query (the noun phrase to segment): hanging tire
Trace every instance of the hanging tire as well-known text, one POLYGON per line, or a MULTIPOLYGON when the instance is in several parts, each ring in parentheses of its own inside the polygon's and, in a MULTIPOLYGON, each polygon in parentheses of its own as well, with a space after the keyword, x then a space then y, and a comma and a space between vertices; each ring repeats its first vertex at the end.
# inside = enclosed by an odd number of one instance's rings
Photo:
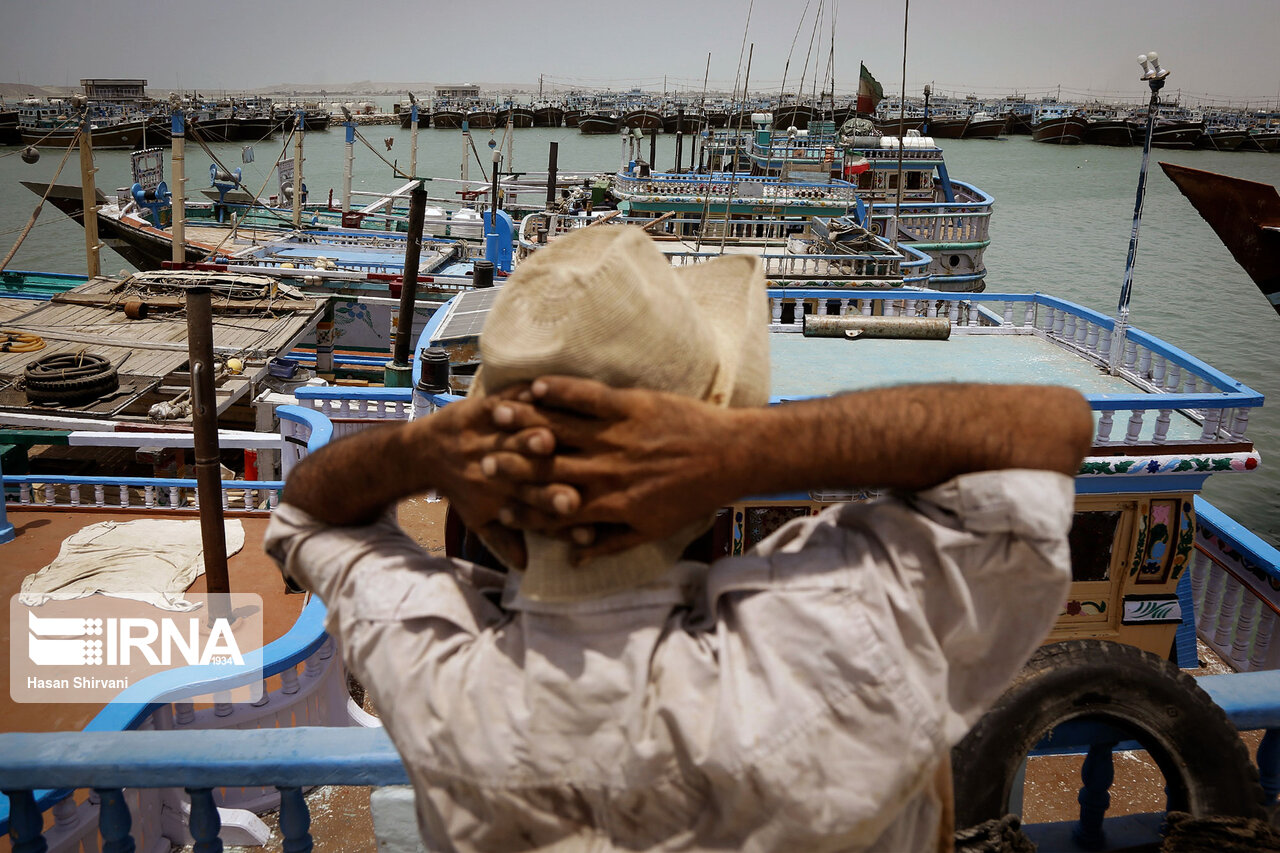
POLYGON ((1040 648, 996 703, 952 751, 956 827, 969 827, 1006 814, 1014 778, 1024 758, 1042 737, 1062 722, 1092 718, 1122 729, 1146 749, 1165 777, 1169 809, 1187 812, 1195 816, 1225 815, 1249 818, 1263 817, 1264 796, 1256 769, 1233 724, 1192 678, 1161 658, 1125 644, 1092 639, 1054 643, 1040 648))
POLYGON ((35 360, 26 365, 23 378, 27 398, 32 402, 78 405, 95 400, 118 389, 119 381, 116 368, 105 357, 90 353, 54 353, 35 360))

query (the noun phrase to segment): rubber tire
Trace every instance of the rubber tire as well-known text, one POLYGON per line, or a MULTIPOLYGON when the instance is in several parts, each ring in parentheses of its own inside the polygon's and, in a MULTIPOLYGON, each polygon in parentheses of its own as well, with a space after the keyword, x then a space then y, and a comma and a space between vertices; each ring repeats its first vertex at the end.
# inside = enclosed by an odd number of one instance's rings
POLYGON ((1099 718, 1127 729, 1157 763, 1166 780, 1169 811, 1186 811, 1197 817, 1223 815, 1249 818, 1264 817, 1264 796, 1256 769, 1235 727, 1193 678, 1157 656, 1124 644, 1097 640, 1073 640, 1042 646, 995 704, 952 751, 956 827, 967 827, 1005 815, 1014 778, 1025 756, 1043 736, 1062 722, 1082 718, 1099 718))
POLYGON ((82 403, 92 401, 118 389, 119 381, 116 367, 102 359, 102 370, 91 375, 68 379, 33 375, 32 370, 51 357, 45 357, 28 365, 24 377, 26 395, 31 402, 45 402, 82 403))

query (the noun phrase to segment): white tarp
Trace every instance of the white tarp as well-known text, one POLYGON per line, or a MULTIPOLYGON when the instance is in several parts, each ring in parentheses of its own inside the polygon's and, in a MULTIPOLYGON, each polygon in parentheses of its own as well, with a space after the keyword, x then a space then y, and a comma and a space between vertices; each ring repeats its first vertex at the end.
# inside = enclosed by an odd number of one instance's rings
MULTIPOLYGON (((25 606, 38 606, 52 599, 64 600, 85 597, 95 593, 147 602, 161 609, 189 612, 199 606, 186 600, 182 594, 204 570, 200 522, 196 520, 167 520, 143 519, 124 522, 107 521, 87 526, 63 541, 59 554, 53 562, 23 580, 19 601, 25 606)), ((243 548, 245 537, 243 526, 238 519, 225 520, 226 550, 229 557, 243 548)))

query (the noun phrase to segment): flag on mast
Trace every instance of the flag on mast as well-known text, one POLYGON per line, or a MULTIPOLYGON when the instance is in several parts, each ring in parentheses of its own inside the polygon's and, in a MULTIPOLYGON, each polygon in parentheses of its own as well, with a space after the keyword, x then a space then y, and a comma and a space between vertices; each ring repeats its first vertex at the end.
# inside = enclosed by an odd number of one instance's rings
POLYGON ((856 107, 858 114, 869 114, 873 112, 878 104, 884 97, 882 86, 866 68, 865 64, 860 64, 860 79, 856 107))

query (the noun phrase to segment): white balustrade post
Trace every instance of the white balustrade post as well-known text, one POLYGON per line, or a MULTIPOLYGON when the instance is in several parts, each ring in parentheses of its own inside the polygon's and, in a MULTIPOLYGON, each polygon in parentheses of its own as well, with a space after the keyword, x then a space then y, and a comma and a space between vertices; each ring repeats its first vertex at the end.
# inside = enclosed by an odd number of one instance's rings
POLYGON ((770 299, 772 315, 772 323, 775 325, 781 325, 782 301, 779 297, 771 297, 770 299))
POLYGON ((1035 322, 1035 313, 1036 303, 1033 301, 1027 301, 1025 304, 1024 313, 1023 326, 1034 328, 1035 322))
POLYGON ((1202 432, 1200 437, 1201 441, 1216 441, 1223 413, 1223 410, 1218 408, 1209 408, 1204 411, 1204 416, 1202 432))
POLYGON ((1253 646, 1253 652, 1249 659, 1248 671, 1254 671, 1266 668, 1271 649, 1270 647, 1277 619, 1275 614, 1269 607, 1261 607, 1258 623, 1253 646))
POLYGON ((1061 335, 1064 340, 1070 341, 1074 341, 1076 329, 1076 323, 1077 319, 1074 314, 1066 312, 1063 321, 1061 335))
POLYGON ((1144 413, 1144 410, 1133 410, 1130 418, 1128 422, 1127 432, 1124 441, 1125 444, 1136 444, 1141 431, 1144 413))
POLYGON ((1232 577, 1228 576, 1225 583, 1221 608, 1214 635, 1214 642, 1221 654, 1227 655, 1225 651, 1232 641, 1241 603, 1242 585, 1232 577))
POLYGON ((1167 440, 1170 425, 1172 409, 1160 409, 1155 423, 1155 427, 1153 437, 1153 443, 1158 444, 1164 444, 1167 440))
POLYGON ((1110 410, 1103 410, 1100 414, 1096 435, 1096 442, 1100 444, 1109 441, 1113 426, 1113 420, 1114 412, 1110 410))
POLYGON ((1229 658, 1233 666, 1238 670, 1247 670, 1250 653, 1251 642, 1255 623, 1258 618, 1261 605, 1260 601, 1246 589, 1242 589, 1242 600, 1232 642, 1229 658))
POLYGON ((1206 559, 1204 563, 1206 574, 1203 599, 1198 617, 1198 633, 1207 638, 1215 631, 1221 614, 1222 598, 1226 587, 1227 573, 1206 559))
POLYGON ((1230 431, 1230 435, 1233 440, 1238 441, 1243 440, 1246 431, 1249 414, 1249 409, 1241 407, 1236 409, 1234 418, 1231 424, 1230 431))
POLYGON ((1151 360, 1151 382, 1157 387, 1163 387, 1166 376, 1167 362, 1163 356, 1155 355, 1151 360))

